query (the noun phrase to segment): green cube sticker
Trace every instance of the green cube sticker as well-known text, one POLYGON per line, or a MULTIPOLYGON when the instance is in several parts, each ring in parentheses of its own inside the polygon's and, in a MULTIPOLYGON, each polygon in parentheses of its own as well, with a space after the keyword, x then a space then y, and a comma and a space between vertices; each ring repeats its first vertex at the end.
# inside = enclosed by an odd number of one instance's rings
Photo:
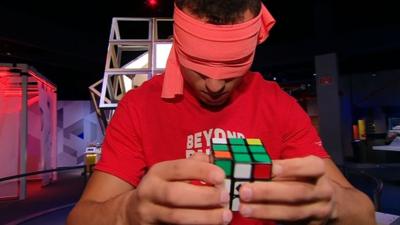
POLYGON ((213 146, 213 150, 218 151, 228 151, 229 149, 227 145, 221 144, 214 144, 213 146))
POLYGON ((230 160, 217 160, 215 161, 215 165, 216 165, 222 169, 223 169, 227 177, 231 176, 232 174, 232 165, 230 160))
POLYGON ((231 146, 232 152, 237 153, 247 153, 247 148, 246 146, 238 145, 233 145, 231 146))
POLYGON ((256 162, 271 163, 271 161, 270 157, 266 154, 253 154, 253 157, 256 162))
POLYGON ((244 139, 236 138, 231 138, 229 139, 228 139, 230 144, 233 145, 245 145, 244 139))
POLYGON ((251 159, 249 155, 247 154, 243 154, 238 153, 234 154, 234 159, 236 162, 245 163, 251 163, 251 159))
POLYGON ((254 146, 249 146, 250 152, 255 153, 264 153, 266 152, 264 147, 260 145, 252 145, 254 146))

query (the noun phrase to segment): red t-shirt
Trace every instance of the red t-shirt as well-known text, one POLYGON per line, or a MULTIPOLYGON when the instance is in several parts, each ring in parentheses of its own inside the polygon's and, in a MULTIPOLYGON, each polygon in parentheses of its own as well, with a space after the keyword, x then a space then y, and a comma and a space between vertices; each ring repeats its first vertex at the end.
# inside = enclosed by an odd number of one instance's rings
MULTIPOLYGON (((158 162, 185 158, 198 151, 208 152, 210 148, 210 140, 215 137, 224 138, 236 137, 247 138, 261 138, 272 159, 282 159, 315 155, 321 157, 329 157, 322 146, 321 141, 308 116, 301 108, 294 99, 280 89, 276 83, 264 80, 259 73, 249 72, 244 78, 242 83, 235 91, 229 104, 219 111, 211 111, 202 107, 186 88, 182 97, 172 101, 165 101, 160 97, 164 75, 157 76, 146 82, 142 86, 127 93, 120 103, 107 129, 102 149, 102 157, 97 165, 96 169, 116 176, 136 187, 147 169, 158 162)), ((245 221, 236 212, 232 224, 272 224, 267 222, 256 221, 245 221)))

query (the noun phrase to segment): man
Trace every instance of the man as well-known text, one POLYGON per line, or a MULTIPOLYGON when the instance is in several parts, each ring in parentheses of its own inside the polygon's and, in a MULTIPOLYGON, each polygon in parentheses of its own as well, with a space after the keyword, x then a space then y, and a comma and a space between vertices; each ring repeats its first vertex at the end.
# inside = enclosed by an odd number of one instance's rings
POLYGON ((254 55, 256 45, 266 39, 274 21, 266 8, 257 0, 176 0, 174 16, 174 45, 169 58, 165 74, 154 78, 140 87, 128 93, 121 102, 108 128, 103 146, 103 156, 90 180, 82 197, 68 218, 68 224, 238 224, 272 224, 276 221, 293 224, 374 224, 374 209, 369 199, 350 185, 335 166, 323 148, 321 142, 308 117, 295 101, 281 90, 275 83, 264 81, 260 75, 249 71, 254 55), (273 160, 273 178, 271 182, 247 183, 240 188, 240 212, 233 213, 225 207, 230 197, 224 189, 224 174, 222 170, 209 162, 208 156, 199 152, 209 153, 210 140, 215 137, 219 138, 234 137, 261 138, 273 160), (192 185, 193 179, 208 182, 210 186, 192 185))

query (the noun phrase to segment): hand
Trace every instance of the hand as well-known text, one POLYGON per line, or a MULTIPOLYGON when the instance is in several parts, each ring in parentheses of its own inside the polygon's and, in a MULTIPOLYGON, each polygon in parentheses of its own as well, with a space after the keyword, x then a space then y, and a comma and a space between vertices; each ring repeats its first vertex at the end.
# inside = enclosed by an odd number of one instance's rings
POLYGON ((218 167, 208 162, 208 156, 204 154, 196 154, 190 159, 167 161, 159 163, 153 166, 144 177, 131 197, 133 210, 128 212, 129 219, 132 224, 157 224, 161 223, 176 224, 228 224, 232 218, 232 213, 223 207, 229 202, 229 196, 224 187, 224 172, 218 167), (214 186, 199 186, 189 183, 193 180, 201 180, 214 186))
POLYGON ((240 212, 243 216, 260 219, 266 219, 285 222, 301 222, 305 224, 326 224, 327 221, 335 217, 335 199, 334 184, 326 177, 324 161, 318 157, 312 156, 308 157, 273 161, 273 178, 271 182, 256 182, 243 185, 240 189, 240 197, 241 199, 240 212))

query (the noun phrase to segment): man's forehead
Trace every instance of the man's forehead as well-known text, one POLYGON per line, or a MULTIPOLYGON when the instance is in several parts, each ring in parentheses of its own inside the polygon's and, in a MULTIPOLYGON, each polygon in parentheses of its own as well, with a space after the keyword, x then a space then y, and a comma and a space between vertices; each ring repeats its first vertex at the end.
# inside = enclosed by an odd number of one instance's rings
MULTIPOLYGON (((232 24, 237 24, 246 22, 254 18, 256 15, 253 14, 250 9, 246 9, 246 10, 243 14, 241 18, 239 18, 237 19, 239 20, 232 24)), ((183 7, 181 10, 186 14, 195 19, 203 22, 207 22, 210 20, 206 17, 201 17, 194 13, 187 7, 183 7)))

